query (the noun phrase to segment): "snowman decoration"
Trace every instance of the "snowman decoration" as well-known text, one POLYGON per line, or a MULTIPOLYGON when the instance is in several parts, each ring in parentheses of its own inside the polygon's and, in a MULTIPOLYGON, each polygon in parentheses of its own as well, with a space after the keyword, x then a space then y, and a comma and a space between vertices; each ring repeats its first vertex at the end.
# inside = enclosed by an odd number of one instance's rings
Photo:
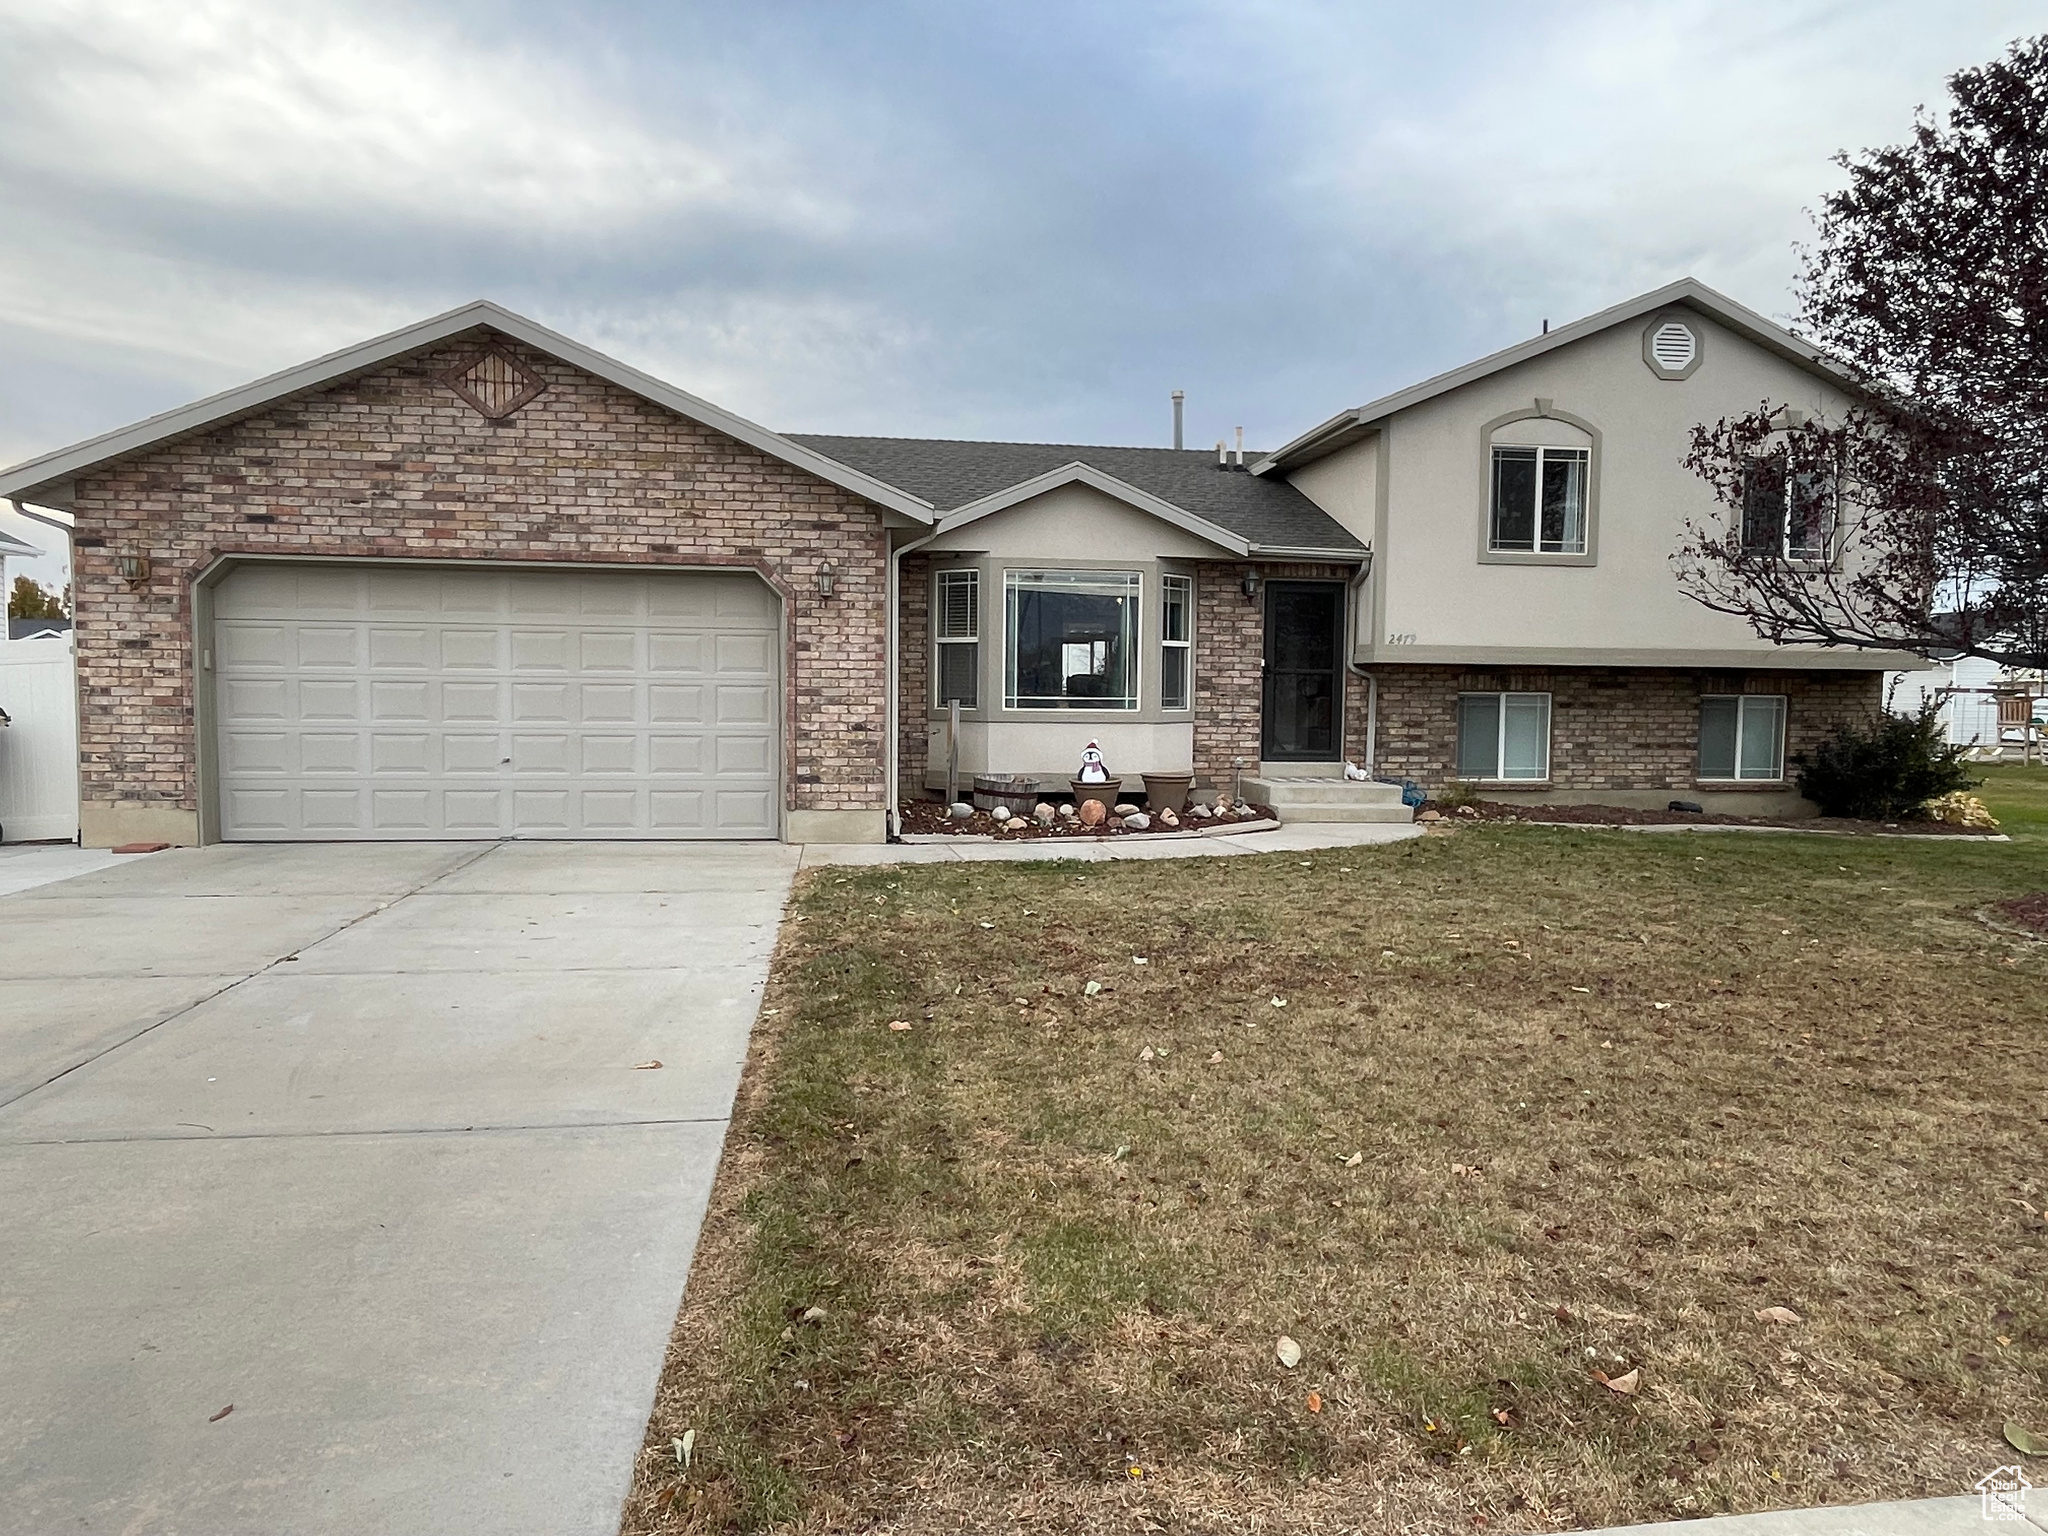
POLYGON ((1094 784, 1107 783, 1111 777, 1097 740, 1090 740, 1084 747, 1079 771, 1075 778, 1077 782, 1094 784))

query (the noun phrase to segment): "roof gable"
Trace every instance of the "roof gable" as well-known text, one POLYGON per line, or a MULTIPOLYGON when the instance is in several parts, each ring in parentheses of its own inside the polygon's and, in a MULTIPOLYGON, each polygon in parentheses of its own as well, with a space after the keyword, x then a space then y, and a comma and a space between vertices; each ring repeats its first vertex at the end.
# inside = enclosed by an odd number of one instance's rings
POLYGON ((999 491, 942 515, 937 530, 943 534, 1019 505, 1045 493, 1070 484, 1082 484, 1207 541, 1232 554, 1242 556, 1250 553, 1250 543, 1240 535, 1193 515, 1160 498, 1106 474, 1078 460, 999 491))
POLYGON ((935 521, 930 503, 620 362, 489 301, 480 300, 435 317, 0 471, 0 497, 32 500, 81 473, 180 436, 228 424, 287 397, 346 381, 393 359, 476 329, 494 330, 618 386, 657 405, 711 428, 923 525, 935 521))
POLYGON ((981 505, 991 512, 1070 481, 1082 481, 1207 540, 1254 555, 1281 554, 1356 559, 1365 546, 1301 492, 1278 477, 1258 479, 1237 468, 1219 466, 1214 452, 1165 448, 793 434, 794 440, 904 488, 942 510, 942 523, 981 505))
POLYGON ((1649 317, 1667 308, 1690 308, 1718 322, 1778 356, 1843 388, 1855 388, 1854 381, 1819 349, 1749 308, 1688 277, 1331 417, 1254 464, 1256 476, 1300 466, 1364 436, 1393 414, 1609 329, 1649 317))

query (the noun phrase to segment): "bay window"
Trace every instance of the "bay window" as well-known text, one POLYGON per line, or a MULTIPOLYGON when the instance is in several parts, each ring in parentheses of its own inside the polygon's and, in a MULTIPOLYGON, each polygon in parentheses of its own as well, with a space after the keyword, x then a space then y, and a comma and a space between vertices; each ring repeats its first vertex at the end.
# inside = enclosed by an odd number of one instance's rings
POLYGON ((1161 652, 1162 684, 1162 709, 1185 710, 1191 707, 1192 669, 1191 627, 1193 599, 1193 580, 1187 576, 1167 575, 1162 578, 1161 652))
POLYGON ((1460 694, 1458 701, 1457 771, 1459 778, 1538 781, 1547 779, 1550 729, 1550 694, 1542 693, 1485 692, 1460 694))
POLYGON ((1141 578, 1137 572, 1084 572, 1041 570, 1005 571, 1005 707, 1016 709, 1136 710, 1139 705, 1137 640, 1141 578))
POLYGON ((1700 709, 1699 776, 1702 780, 1781 780, 1787 699, 1773 695, 1703 696, 1700 709))
POLYGON ((971 568, 938 572, 933 595, 934 649, 933 677, 936 706, 943 708, 957 701, 965 709, 977 708, 980 661, 979 640, 979 572, 971 568))

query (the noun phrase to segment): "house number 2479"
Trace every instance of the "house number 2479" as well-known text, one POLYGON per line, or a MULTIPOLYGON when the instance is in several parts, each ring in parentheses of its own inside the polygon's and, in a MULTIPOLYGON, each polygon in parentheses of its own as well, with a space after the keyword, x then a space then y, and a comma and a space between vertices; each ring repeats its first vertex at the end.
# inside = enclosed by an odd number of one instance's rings
POLYGON ((1391 645, 1410 645, 1416 643, 1416 634, 1412 632, 1390 632, 1387 637, 1387 643, 1391 645))

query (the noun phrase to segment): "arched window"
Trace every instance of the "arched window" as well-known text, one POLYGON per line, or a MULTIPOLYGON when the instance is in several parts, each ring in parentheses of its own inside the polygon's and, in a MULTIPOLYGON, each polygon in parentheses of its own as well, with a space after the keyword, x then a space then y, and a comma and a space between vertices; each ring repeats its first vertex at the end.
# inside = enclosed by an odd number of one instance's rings
POLYGON ((1595 552, 1594 530, 1599 462, 1599 434, 1590 424, 1554 411, 1543 401, 1538 409, 1518 412, 1489 423, 1483 432, 1485 496, 1480 558, 1494 563, 1592 564, 1595 552))

